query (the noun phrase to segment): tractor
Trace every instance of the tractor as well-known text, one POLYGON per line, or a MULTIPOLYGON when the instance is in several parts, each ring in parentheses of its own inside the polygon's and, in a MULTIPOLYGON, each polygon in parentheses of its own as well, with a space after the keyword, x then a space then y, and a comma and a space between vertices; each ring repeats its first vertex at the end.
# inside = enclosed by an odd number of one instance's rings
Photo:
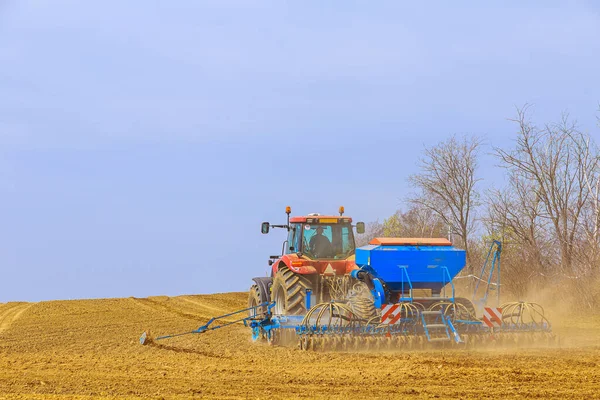
POLYGON ((355 249, 354 228, 359 235, 365 232, 364 223, 352 224, 352 218, 344 216, 344 208, 340 207, 338 216, 312 214, 290 218, 291 208, 286 207, 287 223, 277 226, 263 221, 260 232, 267 234, 272 227, 288 230, 281 254, 269 257, 270 277, 255 277, 249 293, 248 307, 213 318, 195 330, 153 338, 145 331, 140 338, 140 343, 145 344, 189 334, 199 334, 241 322, 252 330, 252 340, 266 340, 269 344, 288 345, 294 343, 302 350, 422 348, 426 345, 437 346, 459 345, 468 346, 531 343, 554 344, 557 340, 540 304, 521 301, 501 304, 499 296, 501 243, 496 241, 492 244, 478 280, 486 285, 484 296, 478 300, 477 285, 472 297, 483 313, 483 318, 477 318, 475 306, 471 300, 455 296, 454 278, 465 268, 466 252, 443 238, 372 238, 368 245, 355 249), (498 295, 496 307, 487 307, 488 291, 494 288, 498 295))
POLYGON ((350 273, 357 268, 355 261, 355 242, 353 228, 360 234, 365 233, 365 225, 362 221, 352 225, 352 218, 344 215, 344 207, 339 207, 339 215, 335 216, 314 213, 303 216, 290 217, 291 208, 286 206, 287 224, 273 225, 264 221, 261 226, 261 234, 267 234, 273 227, 287 230, 287 238, 283 243, 281 255, 271 255, 268 261, 271 268, 270 277, 253 277, 254 284, 250 287, 248 306, 255 309, 260 313, 265 312, 259 305, 271 302, 275 303, 273 313, 280 315, 301 315, 306 313, 312 304, 320 303, 338 298, 348 291, 351 282, 350 273))

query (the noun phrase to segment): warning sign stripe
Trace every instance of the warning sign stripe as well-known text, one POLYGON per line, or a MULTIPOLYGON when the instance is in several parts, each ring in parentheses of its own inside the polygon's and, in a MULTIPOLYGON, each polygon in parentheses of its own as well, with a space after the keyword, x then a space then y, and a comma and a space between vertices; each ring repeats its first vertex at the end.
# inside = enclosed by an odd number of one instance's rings
POLYGON ((382 314, 381 321, 382 323, 386 323, 387 318, 398 308, 398 304, 385 304, 387 305, 382 305, 382 314))
POLYGON ((491 328, 492 328, 496 325, 485 315, 483 317, 483 321, 485 324, 487 326, 491 328))
POLYGON ((395 315, 389 323, 390 324, 394 324, 401 318, 401 314, 399 311, 399 313, 395 315))
POLYGON ((496 327, 500 327, 502 324, 502 308, 495 308, 485 307, 484 310, 483 321, 489 328, 496 327))

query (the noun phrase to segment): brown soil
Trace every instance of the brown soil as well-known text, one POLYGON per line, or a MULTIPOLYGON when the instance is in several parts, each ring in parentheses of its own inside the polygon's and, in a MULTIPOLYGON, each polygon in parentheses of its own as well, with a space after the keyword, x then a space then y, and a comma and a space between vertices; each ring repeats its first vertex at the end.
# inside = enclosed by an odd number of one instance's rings
POLYGON ((247 298, 245 292, 200 296, 136 298, 0 304, 0 399, 143 398, 165 399, 212 398, 324 398, 340 399, 359 398, 600 398, 600 317, 567 317, 555 322, 555 331, 566 340, 562 348, 495 350, 439 350, 384 353, 316 353, 252 343, 247 329, 240 324, 199 335, 188 336, 162 341, 156 346, 141 346, 137 340, 143 331, 149 329, 156 335, 193 330, 212 316, 245 307, 247 298))

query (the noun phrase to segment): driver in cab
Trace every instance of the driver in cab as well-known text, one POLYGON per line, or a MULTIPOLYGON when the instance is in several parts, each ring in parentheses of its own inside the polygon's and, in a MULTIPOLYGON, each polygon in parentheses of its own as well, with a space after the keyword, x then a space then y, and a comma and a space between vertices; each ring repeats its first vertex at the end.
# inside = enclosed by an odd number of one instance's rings
POLYGON ((323 233, 323 227, 319 226, 316 229, 316 233, 310 240, 309 247, 312 254, 316 257, 326 257, 331 256, 332 248, 331 242, 329 240, 323 233))

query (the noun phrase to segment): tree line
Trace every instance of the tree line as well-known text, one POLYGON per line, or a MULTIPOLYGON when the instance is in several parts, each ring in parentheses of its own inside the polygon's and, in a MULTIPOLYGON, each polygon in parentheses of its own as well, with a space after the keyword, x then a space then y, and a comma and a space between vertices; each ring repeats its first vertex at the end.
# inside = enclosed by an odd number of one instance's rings
POLYGON ((530 120, 529 105, 517 110, 512 122, 515 128, 512 145, 507 148, 487 146, 482 137, 476 135, 464 136, 455 135, 433 146, 425 148, 419 163, 419 171, 407 178, 414 191, 403 200, 404 207, 382 222, 373 222, 367 225, 367 233, 360 238, 364 241, 376 236, 405 237, 451 237, 455 245, 465 249, 468 255, 464 275, 474 275, 481 267, 491 241, 498 240, 503 243, 502 261, 504 293, 521 296, 532 290, 550 287, 578 293, 576 297, 582 306, 592 308, 600 305, 600 151, 597 140, 600 136, 582 132, 568 114, 563 114, 558 121, 537 125, 530 120), (492 189, 482 190, 480 157, 485 150, 491 151, 497 166, 505 172, 505 183, 499 186, 494 182, 492 189))

